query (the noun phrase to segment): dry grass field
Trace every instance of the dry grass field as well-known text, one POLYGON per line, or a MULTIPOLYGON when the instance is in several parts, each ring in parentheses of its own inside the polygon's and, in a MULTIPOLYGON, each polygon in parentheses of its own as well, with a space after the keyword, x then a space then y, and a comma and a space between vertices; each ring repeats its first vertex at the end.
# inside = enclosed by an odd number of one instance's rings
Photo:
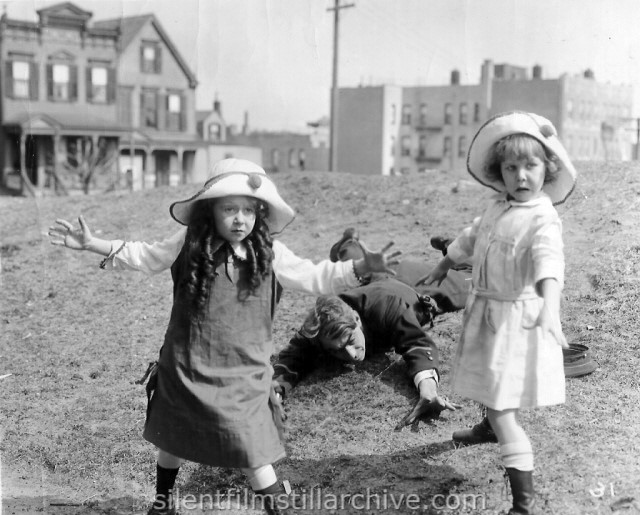
MULTIPOLYGON (((98 269, 99 256, 50 246, 45 232, 56 217, 74 220, 82 213, 94 232, 101 237, 154 240, 170 234, 176 227, 167 210, 172 201, 190 196, 200 185, 137 192, 34 199, 0 197, 0 448, 3 514, 143 514, 155 488, 155 450, 141 437, 146 405, 145 387, 135 384, 159 350, 170 311, 171 281, 168 272, 151 277, 133 273, 110 273, 98 269)), ((523 413, 522 421, 534 445, 539 513, 565 515, 640 513, 640 348, 638 315, 640 311, 640 166, 635 163, 578 163, 579 185, 572 198, 558 209, 563 220, 567 268, 563 305, 564 330, 569 341, 589 345, 599 367, 592 375, 567 380, 566 405, 523 413)), ((275 465, 281 479, 289 480, 295 492, 322 492, 323 500, 343 499, 341 513, 499 513, 510 506, 496 444, 456 448, 450 440, 452 431, 478 422, 479 407, 450 393, 449 378, 462 316, 456 313, 440 317, 431 331, 443 354, 441 391, 464 407, 398 431, 394 428, 415 402, 415 394, 396 355, 384 355, 355 368, 336 372, 321 369, 296 389, 288 404, 288 457, 275 465)), ((482 211, 488 192, 475 184, 440 173, 418 177, 365 177, 346 174, 306 173, 274 176, 283 196, 299 214, 280 239, 298 254, 319 261, 347 226, 356 226, 369 247, 379 247, 392 238, 405 256, 438 259, 438 253, 427 245, 430 235, 457 233, 482 211)), ((245 489, 245 479, 239 472, 187 464, 181 469, 177 485, 182 497, 245 489)), ((287 342, 313 298, 286 291, 277 312, 274 329, 275 352, 287 342)), ((229 502, 218 507, 224 513, 247 513, 229 502)), ((297 509, 294 513, 331 513, 331 502, 322 509, 297 509)), ((181 511, 185 513, 213 513, 208 510, 181 511)))

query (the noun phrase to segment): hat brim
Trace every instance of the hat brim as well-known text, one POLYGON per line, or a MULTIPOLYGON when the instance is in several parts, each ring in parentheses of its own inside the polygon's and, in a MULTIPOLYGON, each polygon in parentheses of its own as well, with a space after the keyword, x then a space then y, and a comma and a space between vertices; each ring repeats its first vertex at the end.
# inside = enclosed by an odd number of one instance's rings
POLYGON ((557 157, 558 172, 554 181, 545 183, 542 189, 549 197, 554 205, 562 204, 571 194, 575 187, 577 173, 564 147, 555 134, 555 129, 549 120, 532 113, 514 111, 496 115, 481 126, 471 143, 467 159, 467 170, 478 182, 499 192, 506 191, 504 183, 499 180, 491 180, 487 175, 487 163, 490 151, 495 143, 507 136, 515 134, 526 134, 535 138, 549 151, 557 157))
POLYGON ((195 202, 202 200, 220 198, 230 196, 246 196, 255 198, 264 202, 269 205, 269 215, 266 220, 269 229, 272 234, 282 232, 288 224, 292 222, 295 216, 295 212, 280 196, 275 185, 266 174, 239 172, 227 172, 217 177, 191 198, 173 203, 170 207, 171 216, 179 223, 185 225, 189 224, 192 209, 195 202), (251 179, 255 176, 258 180, 251 179))

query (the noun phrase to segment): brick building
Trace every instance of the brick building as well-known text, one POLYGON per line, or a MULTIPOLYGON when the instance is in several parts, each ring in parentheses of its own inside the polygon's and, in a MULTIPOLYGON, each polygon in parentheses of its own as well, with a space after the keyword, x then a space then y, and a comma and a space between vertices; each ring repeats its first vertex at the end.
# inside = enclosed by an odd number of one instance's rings
POLYGON ((554 123, 572 158, 588 160, 630 159, 632 151, 631 133, 626 129, 632 117, 633 87, 597 82, 591 70, 578 77, 564 75, 555 79, 543 79, 541 66, 535 66, 529 76, 528 69, 508 64, 495 64, 489 59, 482 64, 480 84, 462 85, 457 70, 452 71, 450 84, 438 86, 412 86, 408 87, 385 85, 339 89, 337 132, 337 170, 355 173, 384 175, 422 173, 432 170, 446 170, 462 173, 466 170, 466 155, 470 142, 481 125, 492 115, 509 110, 521 110, 535 112, 548 118, 554 123))

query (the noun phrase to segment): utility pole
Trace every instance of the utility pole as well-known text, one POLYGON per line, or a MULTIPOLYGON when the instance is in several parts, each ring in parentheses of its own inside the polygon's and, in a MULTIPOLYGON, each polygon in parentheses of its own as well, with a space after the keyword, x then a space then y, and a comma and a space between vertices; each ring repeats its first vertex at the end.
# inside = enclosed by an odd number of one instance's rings
POLYGON ((334 0, 334 7, 326 9, 329 11, 334 11, 333 65, 332 74, 331 102, 330 125, 330 143, 329 166, 329 171, 335 171, 337 154, 337 123, 338 101, 338 83, 339 27, 339 11, 345 8, 352 7, 356 4, 350 4, 340 5, 340 0, 334 0))

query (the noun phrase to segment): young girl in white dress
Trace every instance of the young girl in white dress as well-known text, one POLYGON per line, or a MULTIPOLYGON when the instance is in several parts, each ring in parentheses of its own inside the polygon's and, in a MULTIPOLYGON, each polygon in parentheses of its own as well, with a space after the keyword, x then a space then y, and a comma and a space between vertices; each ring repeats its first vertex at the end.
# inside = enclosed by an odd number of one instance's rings
POLYGON ((274 184, 261 167, 247 160, 227 159, 217 163, 203 188, 191 198, 170 205, 171 216, 184 227, 166 240, 152 244, 94 238, 82 216, 79 230, 65 220, 58 220, 49 232, 51 243, 78 250, 88 250, 106 256, 100 268, 134 270, 151 274, 170 269, 173 280, 173 305, 157 368, 148 387, 150 397, 143 437, 158 448, 156 496, 149 515, 172 514, 176 512, 172 492, 180 465, 185 460, 227 468, 242 468, 253 490, 262 497, 267 513, 279 513, 278 498, 281 491, 272 463, 286 455, 278 430, 281 408, 272 387, 273 369, 269 361, 274 349, 271 338, 272 316, 278 287, 292 288, 314 294, 334 294, 358 285, 360 275, 375 271, 390 271, 389 266, 396 264, 398 252, 385 254, 391 243, 377 254, 364 249, 365 257, 354 261, 332 263, 328 259, 316 264, 298 257, 272 235, 282 231, 294 218, 294 212, 279 195, 274 184))
POLYGON ((519 409, 559 404, 565 402, 565 384, 562 350, 567 344, 560 325, 560 297, 564 279, 564 260, 561 222, 554 205, 565 201, 574 188, 576 172, 550 121, 533 113, 511 112, 498 115, 482 125, 471 144, 468 155, 468 170, 475 179, 498 192, 482 216, 478 218, 449 245, 447 254, 432 272, 418 282, 424 284, 442 281, 450 267, 473 256, 472 290, 466 304, 454 375, 454 391, 486 406, 488 419, 497 437, 503 462, 510 480, 514 504, 508 514, 529 514, 533 512, 534 496, 532 473, 534 467, 532 446, 517 418, 519 409))

